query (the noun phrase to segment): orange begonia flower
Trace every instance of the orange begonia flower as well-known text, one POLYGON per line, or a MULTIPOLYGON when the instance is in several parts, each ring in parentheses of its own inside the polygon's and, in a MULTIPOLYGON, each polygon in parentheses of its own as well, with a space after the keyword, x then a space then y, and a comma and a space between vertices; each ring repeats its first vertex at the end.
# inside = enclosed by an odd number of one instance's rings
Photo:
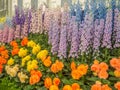
POLYGON ((93 86, 92 84, 91 90, 101 90, 102 88, 101 84, 94 84, 93 86))
POLYGON ((50 68, 53 73, 57 73, 58 71, 57 66, 54 62, 54 64, 52 64, 51 68, 50 68))
POLYGON ((35 74, 36 75, 33 75, 31 76, 29 81, 30 85, 33 85, 39 82, 40 81, 40 77, 39 76, 35 74))
POLYGON ((5 50, 5 46, 1 46, 0 49, 0 54, 2 50, 3 52, 5 50))
POLYGON ((80 64, 77 68, 77 70, 82 72, 84 76, 87 72, 88 66, 89 65, 80 64))
POLYGON ((120 63, 119 59, 115 58, 113 58, 110 60, 110 64, 113 68, 117 68, 115 67, 119 64, 117 63, 120 63))
POLYGON ((14 47, 18 47, 18 45, 16 41, 12 41, 11 40, 10 45, 14 47))
POLYGON ((99 64, 93 64, 91 67, 91 71, 93 71, 97 73, 101 70, 100 69, 99 64))
POLYGON ((108 77, 108 73, 106 71, 102 70, 98 73, 98 77, 100 78, 107 79, 108 77))
POLYGON ((80 85, 77 83, 73 83, 72 86, 72 90, 80 90, 80 85))
POLYGON ((104 71, 108 70, 108 65, 106 63, 102 62, 98 65, 100 66, 100 70, 104 70, 104 71))
POLYGON ((47 77, 44 81, 44 85, 46 88, 50 88, 50 87, 52 84, 52 79, 48 77, 48 79, 47 77))
POLYGON ((75 70, 76 69, 76 65, 75 62, 72 61, 71 66, 71 70, 75 70))
POLYGON ((21 46, 26 46, 28 42, 28 38, 26 37, 25 36, 21 42, 21 46))
POLYGON ((73 79, 77 79, 77 80, 81 78, 83 74, 83 73, 77 70, 73 70, 71 73, 71 75, 73 79))
POLYGON ((103 85, 101 90, 112 90, 107 84, 105 85, 103 85))
POLYGON ((57 60, 56 61, 55 63, 57 67, 58 72, 59 71, 61 71, 63 69, 64 65, 63 63, 57 60))
POLYGON ((62 90, 72 90, 72 87, 69 85, 65 85, 62 90))
POLYGON ((43 62, 43 63, 46 67, 50 67, 51 63, 52 65, 51 57, 49 55, 43 62))
POLYGON ((53 80, 53 84, 57 86, 60 84, 60 79, 58 78, 54 78, 53 80))
POLYGON ((113 86, 117 89, 120 90, 120 82, 118 82, 113 86))
POLYGON ((11 51, 12 55, 13 56, 18 54, 19 50, 19 48, 16 48, 11 51))

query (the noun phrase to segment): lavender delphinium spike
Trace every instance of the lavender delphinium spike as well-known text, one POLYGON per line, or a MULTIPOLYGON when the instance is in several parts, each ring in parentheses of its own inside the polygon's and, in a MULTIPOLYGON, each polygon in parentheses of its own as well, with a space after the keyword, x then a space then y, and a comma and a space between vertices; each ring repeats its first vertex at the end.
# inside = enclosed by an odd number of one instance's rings
POLYGON ((112 9, 108 10, 106 18, 105 27, 103 36, 102 47, 109 48, 113 47, 111 46, 111 42, 112 28, 112 10, 110 10, 112 9))
POLYGON ((67 56, 67 28, 68 20, 67 22, 68 18, 68 14, 69 15, 67 11, 64 11, 62 14, 61 28, 60 33, 60 41, 59 45, 58 56, 60 59, 68 57, 67 56))
MULTIPOLYGON (((94 25, 94 34, 93 47, 94 53, 98 53, 99 52, 99 48, 101 44, 100 44, 102 32, 100 32, 104 30, 102 28, 104 24, 102 25, 101 21, 100 24, 98 19, 97 18, 94 25)), ((104 22, 103 21, 103 23, 104 23, 104 22)))
POLYGON ((83 30, 80 32, 82 32, 81 35, 81 41, 80 39, 81 43, 80 49, 82 55, 84 53, 89 53, 89 49, 92 43, 92 40, 91 42, 93 31, 92 33, 93 27, 93 18, 89 15, 91 14, 86 14, 84 24, 83 30))
POLYGON ((58 53, 59 45, 59 26, 57 18, 55 16, 55 20, 53 20, 53 24, 52 33, 52 46, 51 51, 53 54, 54 55, 58 53))
POLYGON ((75 58, 76 57, 77 58, 78 57, 78 53, 79 41, 78 42, 79 39, 78 26, 77 22, 73 21, 72 37, 71 46, 69 57, 75 58))
POLYGON ((4 24, 0 23, 0 42, 2 42, 3 36, 3 25, 4 24))
POLYGON ((52 44, 52 36, 53 32, 52 31, 54 27, 53 26, 54 21, 53 14, 54 13, 51 13, 50 18, 50 25, 48 29, 48 43, 51 44, 52 44))
POLYGON ((115 31, 114 36, 115 41, 114 48, 116 48, 120 47, 120 13, 117 7, 115 10, 114 23, 114 33, 115 31))
POLYGON ((73 22, 75 22, 76 16, 71 16, 73 17, 69 18, 69 22, 70 20, 69 25, 67 32, 67 39, 69 43, 71 42, 72 38, 72 34, 73 26, 73 22))
POLYGON ((67 30, 65 29, 67 29, 66 25, 64 25, 61 27, 60 36, 60 40, 59 47, 58 56, 60 59, 65 58, 66 58, 67 54, 66 56, 67 50, 67 38, 66 40, 67 36, 67 30))
POLYGON ((8 38, 9 28, 7 24, 5 24, 4 27, 3 33, 3 37, 2 41, 3 43, 7 43, 8 38))
POLYGON ((9 29, 8 38, 7 43, 11 43, 9 42, 12 41, 14 37, 14 30, 15 32, 13 25, 12 19, 8 18, 6 20, 6 24, 8 25, 9 29))

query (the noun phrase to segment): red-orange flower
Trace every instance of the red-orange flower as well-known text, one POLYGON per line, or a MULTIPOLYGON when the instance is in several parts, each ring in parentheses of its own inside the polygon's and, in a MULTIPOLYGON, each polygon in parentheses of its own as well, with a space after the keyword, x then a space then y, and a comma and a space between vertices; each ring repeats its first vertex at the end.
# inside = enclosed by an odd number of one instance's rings
POLYGON ((72 86, 72 90, 80 90, 80 85, 77 83, 73 83, 72 86))
POLYGON ((101 90, 102 88, 101 84, 94 84, 93 86, 92 84, 91 90, 101 90))
POLYGON ((21 42, 21 46, 26 46, 28 42, 28 38, 26 37, 25 36, 21 42))
POLYGON ((29 80, 30 85, 33 85, 39 82, 40 81, 40 77, 39 76, 35 74, 36 75, 32 75, 30 78, 30 82, 29 80))
POLYGON ((120 82, 118 82, 113 86, 117 89, 120 90, 120 82))
POLYGON ((19 48, 16 48, 11 51, 12 55, 13 56, 18 54, 19 50, 19 48))
POLYGON ((44 81, 44 85, 46 88, 50 88, 50 87, 52 84, 52 79, 48 77, 48 79, 47 77, 44 81))
POLYGON ((2 50, 3 52, 5 50, 5 46, 1 46, 0 49, 0 54, 2 50))
POLYGON ((18 45, 16 41, 12 41, 11 40, 10 45, 14 47, 18 47, 18 45))
POLYGON ((60 79, 58 78, 54 78, 53 80, 53 84, 57 86, 60 84, 60 79))
POLYGON ((57 73, 58 71, 57 66, 54 62, 54 64, 52 64, 51 68, 50 68, 53 73, 57 73))

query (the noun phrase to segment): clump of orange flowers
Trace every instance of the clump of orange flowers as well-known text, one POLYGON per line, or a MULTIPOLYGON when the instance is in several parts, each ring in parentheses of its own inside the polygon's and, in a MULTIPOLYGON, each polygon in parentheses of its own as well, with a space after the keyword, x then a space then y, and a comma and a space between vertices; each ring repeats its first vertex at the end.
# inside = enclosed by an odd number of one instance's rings
POLYGON ((30 73, 31 76, 30 77, 29 81, 30 85, 33 85, 39 82, 42 76, 42 75, 41 71, 36 70, 32 70, 30 73))
POLYGON ((79 87, 81 86, 77 83, 73 83, 72 85, 65 85, 62 90, 83 90, 79 87))
POLYGON ((56 72, 62 71, 62 70, 64 66, 63 62, 62 62, 58 60, 56 60, 56 62, 52 64, 51 68, 50 68, 53 73, 58 73, 56 72))
POLYGON ((91 90, 113 90, 106 84, 102 85, 102 83, 98 81, 97 80, 95 84, 91 86, 91 90))
POLYGON ((118 58, 112 58, 110 61, 110 65, 115 69, 114 74, 116 77, 120 77, 120 59, 118 58))
POLYGON ((27 37, 24 37, 21 42, 21 46, 26 46, 28 42, 29 41, 27 37))
POLYGON ((120 90, 120 82, 118 82, 113 86, 118 90, 120 90))
POLYGON ((10 44, 13 48, 11 52, 12 56, 17 55, 19 51, 19 47, 17 42, 15 41, 11 41, 10 44))
POLYGON ((49 55, 48 57, 47 57, 44 59, 42 61, 44 65, 44 66, 49 67, 50 67, 52 63, 51 58, 49 55))
POLYGON ((44 82, 44 86, 49 89, 52 90, 54 90, 53 88, 53 87, 57 88, 55 90, 60 90, 58 88, 58 87, 61 81, 60 80, 60 79, 55 77, 52 82, 52 79, 50 77, 46 77, 48 78, 45 78, 44 82))
POLYGON ((107 79, 108 77, 108 72, 107 74, 108 66, 107 64, 103 62, 99 63, 99 61, 97 60, 95 60, 93 65, 91 67, 91 71, 95 72, 93 73, 94 75, 99 77, 100 78, 107 79))
POLYGON ((7 49, 3 46, 1 46, 0 49, 0 74, 1 74, 3 69, 3 65, 7 63, 7 59, 9 58, 8 51, 9 50, 5 50, 7 49))
POLYGON ((77 80, 81 78, 82 76, 86 75, 88 69, 88 65, 81 64, 77 66, 74 61, 73 63, 72 61, 71 66, 71 71, 72 69, 71 74, 71 75, 73 79, 77 79, 77 80))

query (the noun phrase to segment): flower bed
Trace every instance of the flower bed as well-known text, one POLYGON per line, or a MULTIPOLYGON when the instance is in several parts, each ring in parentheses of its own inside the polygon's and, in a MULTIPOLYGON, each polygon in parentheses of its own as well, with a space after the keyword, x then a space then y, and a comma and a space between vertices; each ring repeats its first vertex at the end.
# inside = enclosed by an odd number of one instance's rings
MULTIPOLYGON (((56 55, 52 55, 50 52, 51 46, 47 45, 48 38, 45 38, 48 36, 41 34, 43 35, 30 34, 28 38, 27 37, 22 39, 23 40, 16 40, 12 41, 8 44, 7 44, 0 46, 0 83, 0 88, 2 88, 2 90, 48 90, 46 89, 53 90, 119 90, 120 84, 119 80, 120 76, 120 61, 119 57, 117 57, 109 55, 109 58, 104 57, 99 57, 99 59, 97 60, 90 60, 93 61, 89 63, 83 62, 82 63, 80 59, 72 59, 74 58, 64 59, 60 60, 56 55), (106 60, 101 60, 102 58, 106 58, 106 60)), ((85 56, 84 59, 86 59, 85 56)))

